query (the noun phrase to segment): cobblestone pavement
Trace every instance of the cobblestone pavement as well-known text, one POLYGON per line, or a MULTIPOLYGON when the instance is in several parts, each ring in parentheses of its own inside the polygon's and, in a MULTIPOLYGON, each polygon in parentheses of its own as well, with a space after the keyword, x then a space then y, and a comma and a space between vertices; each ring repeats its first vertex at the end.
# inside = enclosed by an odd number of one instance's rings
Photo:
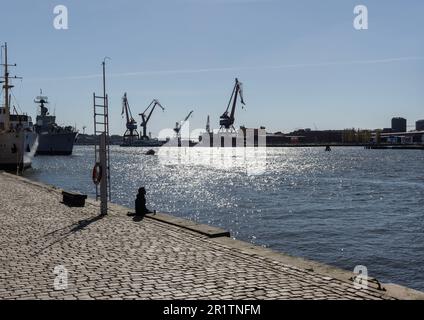
POLYGON ((101 219, 96 218, 99 209, 90 201, 85 208, 69 208, 61 203, 61 194, 49 188, 36 186, 17 178, 0 173, 0 299, 376 299, 389 298, 380 291, 373 289, 355 289, 351 282, 334 279, 330 276, 284 263, 259 254, 249 254, 227 244, 187 230, 148 218, 141 221, 134 221, 125 215, 125 208, 115 206, 112 214, 101 219), (65 275, 56 266, 64 266, 67 271, 68 285, 66 289, 60 286, 65 282, 58 281, 65 275))

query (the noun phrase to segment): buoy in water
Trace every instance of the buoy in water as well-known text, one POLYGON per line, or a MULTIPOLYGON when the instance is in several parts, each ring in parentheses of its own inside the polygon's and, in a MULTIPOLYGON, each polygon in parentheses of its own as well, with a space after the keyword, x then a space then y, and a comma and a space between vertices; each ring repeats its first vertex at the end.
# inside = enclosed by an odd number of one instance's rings
POLYGON ((147 155, 155 155, 155 151, 151 149, 152 150, 147 151, 146 154, 147 155))
POLYGON ((329 152, 330 150, 331 152, 331 147, 328 145, 327 144, 325 151, 329 152))

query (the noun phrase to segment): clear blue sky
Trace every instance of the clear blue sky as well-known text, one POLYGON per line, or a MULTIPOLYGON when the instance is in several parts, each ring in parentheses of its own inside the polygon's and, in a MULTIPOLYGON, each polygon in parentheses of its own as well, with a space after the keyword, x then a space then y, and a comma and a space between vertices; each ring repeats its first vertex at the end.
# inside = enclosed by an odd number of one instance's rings
POLYGON ((108 0, 44 0, 32 1, 14 0, 1 3, 0 42, 8 41, 11 60, 19 65, 14 72, 24 77, 23 81, 16 82, 15 95, 22 110, 35 116, 35 107, 32 101, 41 88, 49 97, 60 123, 87 127, 87 132, 92 132, 92 92, 101 90, 101 61, 105 55, 113 58, 108 64, 108 90, 111 100, 111 132, 123 134, 124 123, 120 115, 122 94, 127 91, 134 115, 143 111, 153 98, 159 99, 166 108, 166 113, 158 112, 153 116, 150 129, 155 135, 161 129, 171 127, 193 109, 192 128, 203 128, 209 113, 214 129, 225 108, 236 76, 244 83, 246 110, 237 110, 236 124, 252 127, 265 126, 271 131, 288 131, 304 127, 328 129, 389 127, 391 116, 405 116, 411 124, 424 117, 424 0, 167 0, 108 0), (353 7, 363 3, 369 8, 369 31, 358 31, 353 28, 353 7), (67 5, 69 12, 69 30, 54 30, 53 25, 53 7, 60 4, 67 5))

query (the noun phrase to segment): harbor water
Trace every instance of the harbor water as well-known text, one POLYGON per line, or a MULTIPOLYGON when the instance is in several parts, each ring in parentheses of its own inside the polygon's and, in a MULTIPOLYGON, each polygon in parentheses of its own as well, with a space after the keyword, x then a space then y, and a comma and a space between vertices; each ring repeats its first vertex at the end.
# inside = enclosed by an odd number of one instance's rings
MULTIPOLYGON (((233 237, 277 250, 291 255, 303 257, 351 270, 358 265, 367 266, 369 275, 383 282, 392 282, 424 291, 424 173, 423 166, 424 152, 420 150, 367 150, 360 148, 338 147, 327 153, 323 148, 268 148, 264 153, 248 155, 243 151, 231 149, 183 148, 159 152, 154 156, 145 155, 146 148, 122 148, 113 145, 111 152, 112 202, 132 207, 138 187, 146 186, 148 206, 152 209, 230 230, 233 237)), ((93 196, 95 191, 91 178, 91 172, 94 162, 94 146, 75 146, 73 156, 36 156, 33 162, 33 168, 25 172, 25 177, 70 190, 78 191, 93 196)))

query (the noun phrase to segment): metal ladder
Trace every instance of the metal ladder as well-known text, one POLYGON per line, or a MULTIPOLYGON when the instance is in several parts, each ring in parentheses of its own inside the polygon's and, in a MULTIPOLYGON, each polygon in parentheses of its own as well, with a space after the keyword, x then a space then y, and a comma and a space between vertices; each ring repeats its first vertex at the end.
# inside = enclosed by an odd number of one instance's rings
MULTIPOLYGON (((94 123, 95 147, 95 162, 98 163, 100 162, 99 156, 100 142, 100 135, 104 133, 106 134, 106 140, 107 162, 106 174, 108 183, 108 198, 111 202, 111 194, 110 171, 110 158, 109 127, 108 104, 108 95, 102 96, 96 96, 95 92, 93 94, 94 123)), ((96 201, 100 199, 99 185, 96 185, 96 201)))

